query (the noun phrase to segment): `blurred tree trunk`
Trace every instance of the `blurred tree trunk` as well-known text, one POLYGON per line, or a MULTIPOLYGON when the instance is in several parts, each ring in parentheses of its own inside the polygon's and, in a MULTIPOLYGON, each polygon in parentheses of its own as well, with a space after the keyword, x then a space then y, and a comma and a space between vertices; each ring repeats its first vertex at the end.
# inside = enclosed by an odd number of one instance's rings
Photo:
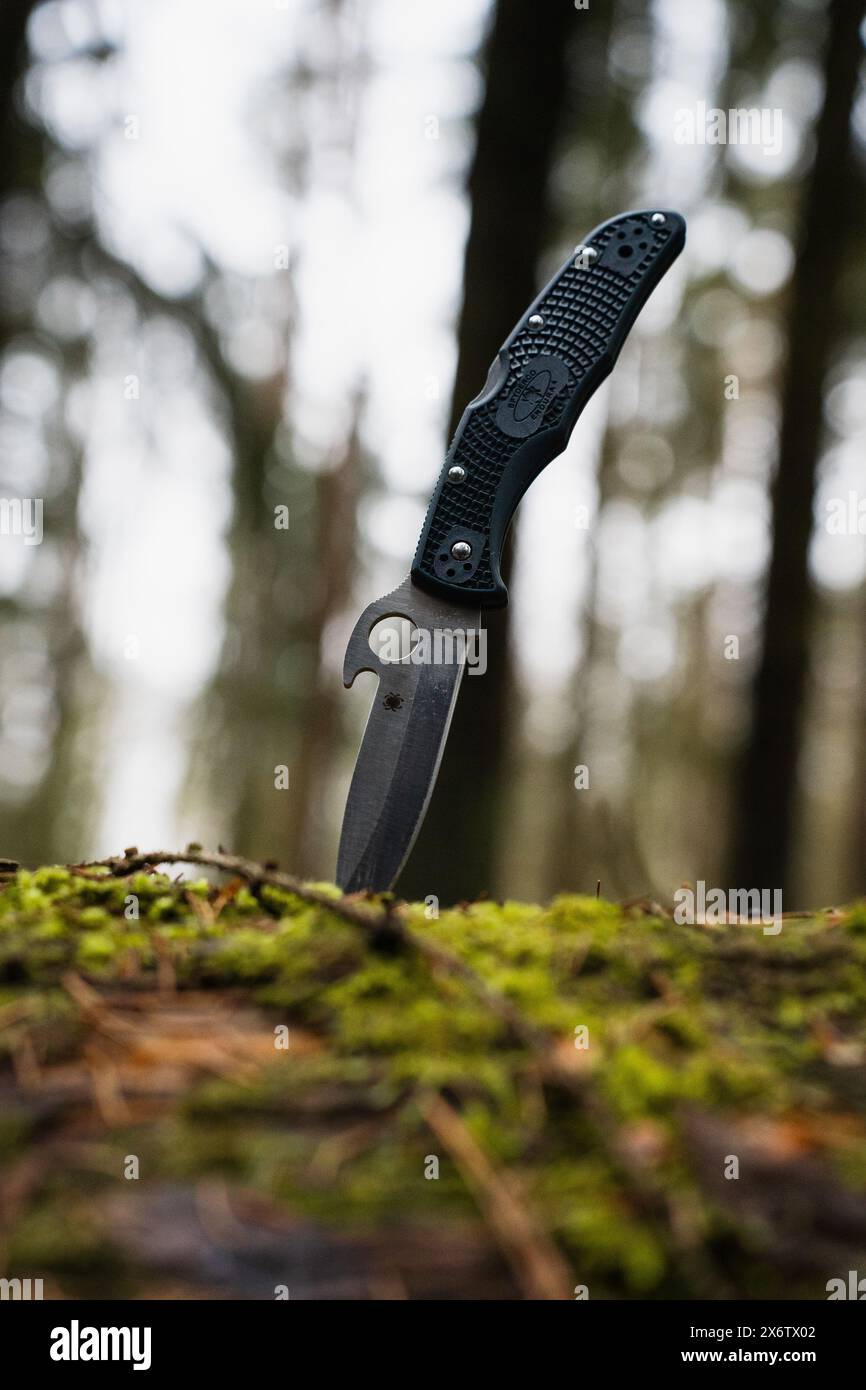
MULTIPOLYGON (((605 178, 578 184, 569 200, 568 214, 573 220, 575 240, 595 224, 639 202, 635 176, 642 168, 636 157, 645 144, 635 118, 633 92, 618 81, 610 60, 617 38, 626 29, 635 44, 641 31, 648 49, 652 40, 652 13, 636 13, 632 0, 618 0, 597 13, 592 31, 574 49, 572 79, 585 98, 569 116, 567 136, 569 150, 578 154, 586 150, 594 155, 605 178)), ((543 847, 542 899, 566 890, 592 892, 600 876, 607 892, 619 888, 608 851, 617 845, 619 861, 625 836, 601 790, 589 795, 574 788, 575 769, 586 756, 591 715, 591 682, 598 658, 605 659, 605 640, 596 614, 598 550, 587 538, 590 549, 586 587, 577 618, 575 646, 581 653, 570 684, 570 739, 567 748, 553 758, 555 804, 545 812, 548 828, 543 847)), ((597 464, 598 490, 594 531, 605 505, 617 491, 615 468, 621 432, 608 421, 605 426, 597 464)))
POLYGON ((327 840, 327 798, 323 793, 327 785, 328 769, 332 765, 343 706, 343 692, 324 663, 324 644, 329 623, 349 602, 356 559, 356 515, 363 471, 360 422, 364 404, 363 392, 357 393, 352 429, 337 466, 317 475, 315 513, 317 563, 307 639, 315 655, 315 674, 302 701, 298 719, 304 734, 292 767, 289 842, 297 847, 293 870, 311 877, 330 875, 331 865, 325 863, 324 850, 327 840))
POLYGON ((25 36, 28 19, 35 6, 35 0, 4 0, 0 10, 0 200, 8 193, 14 182, 19 153, 13 98, 14 88, 25 61, 25 36))
MULTIPOLYGON (((82 460, 79 444, 66 424, 65 390, 88 371, 89 343, 78 340, 46 350, 45 336, 34 341, 58 377, 59 401, 41 414, 39 430, 53 466, 50 477, 24 481, 11 452, 0 459, 0 493, 16 497, 37 490, 44 507, 44 542, 32 552, 21 585, 0 600, 4 631, 4 655, 0 678, 0 748, 17 745, 13 719, 7 728, 4 717, 18 702, 33 699, 32 674, 34 661, 44 660, 46 674, 40 695, 47 696, 40 735, 45 754, 33 758, 34 775, 24 787, 4 785, 5 758, 0 758, 0 844, 3 853, 26 862, 63 858, 80 851, 97 802, 100 772, 92 728, 104 690, 91 664, 81 625, 79 590, 83 544, 78 515, 82 460)), ((25 34, 37 0, 5 0, 0 10, 0 204, 18 192, 35 201, 43 198, 42 175, 46 158, 56 151, 44 132, 16 110, 16 89, 29 61, 25 34)), ((45 248, 33 254, 40 259, 37 275, 8 249, 0 255, 0 364, 19 338, 33 352, 35 294, 52 276, 78 272, 78 244, 59 234, 47 211, 51 234, 45 248)))
MULTIPOLYGON (((323 646, 329 623, 345 603, 356 557, 354 519, 360 480, 359 416, 364 402, 359 393, 345 435, 334 434, 314 468, 298 465, 291 440, 291 370, 295 323, 288 323, 285 371, 258 388, 238 381, 228 366, 217 364, 218 378, 228 403, 235 458, 235 516, 232 535, 233 575, 226 611, 226 634, 219 672, 199 705, 204 720, 192 761, 190 802, 202 804, 202 789, 221 819, 219 833, 243 851, 279 861, 312 877, 324 877, 333 867, 324 858, 329 789, 342 710, 338 684, 323 670, 323 646), (274 505, 289 505, 289 529, 275 527, 274 505)), ((340 195, 349 198, 355 167, 356 111, 367 73, 363 26, 353 27, 351 6, 337 0, 326 7, 311 5, 303 8, 296 63, 287 78, 296 110, 296 127, 284 153, 288 185, 299 207, 316 179, 326 177, 340 195)))
MULTIPOLYGON (((484 54, 485 92, 477 120, 476 146, 468 182, 471 218, 464 263, 464 297, 458 328, 458 356, 449 429, 450 438, 468 402, 481 390, 495 353, 538 290, 537 273, 550 215, 550 175, 567 92, 566 42, 577 12, 564 3, 532 5, 523 0, 497 0, 484 54)), ((513 697, 513 669, 509 651, 508 609, 488 614, 488 668, 485 677, 465 679, 430 810, 401 883, 401 892, 422 897, 434 893, 446 902, 492 890, 497 840, 505 791, 507 710, 513 697)))
MULTIPOLYGON (((263 841, 265 827, 274 828, 275 840, 281 831, 270 799, 275 796, 275 767, 292 762, 286 753, 285 732, 292 724, 294 682, 290 665, 298 660, 290 553, 286 531, 277 530, 268 481, 269 468, 279 473, 281 487, 291 485, 291 468, 274 466, 274 437, 281 421, 285 380, 281 374, 256 384, 239 380, 217 352, 210 365, 226 405, 227 429, 234 455, 233 488, 235 511, 231 536, 232 578, 227 599, 223 649, 216 675, 197 702, 190 780, 193 804, 215 805, 221 818, 220 832, 236 843, 265 855, 275 854, 275 844, 263 841)), ((297 515, 293 495, 290 516, 297 515)))
POLYGON ((859 595, 859 642, 857 646, 857 664, 860 675, 859 703, 855 725, 854 774, 854 790, 850 826, 847 839, 846 873, 838 891, 848 893, 852 898, 866 895, 866 623, 863 618, 866 605, 866 586, 862 586, 859 595))
POLYGON ((812 600, 808 570, 808 552, 813 520, 813 497, 822 426, 822 390, 834 346, 835 300, 845 250, 852 171, 851 118, 862 52, 859 31, 864 12, 863 0, 831 0, 824 63, 824 99, 816 130, 814 162, 806 187, 800 222, 787 328, 788 356, 784 377, 778 468, 773 490, 773 542, 766 592, 763 650, 754 684, 752 726, 741 764, 739 792, 733 803, 737 820, 732 881, 744 885, 789 888, 792 880, 791 845, 797 794, 797 767, 804 713, 812 600))

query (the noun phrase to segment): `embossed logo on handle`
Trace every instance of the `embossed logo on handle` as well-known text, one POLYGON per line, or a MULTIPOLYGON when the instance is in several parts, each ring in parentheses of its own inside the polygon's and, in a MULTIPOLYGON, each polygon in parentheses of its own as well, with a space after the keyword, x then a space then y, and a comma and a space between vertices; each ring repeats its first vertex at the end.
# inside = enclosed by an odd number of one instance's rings
POLYGON ((568 380, 568 369, 562 360, 552 355, 539 355, 529 362, 505 399, 500 403, 496 415, 496 424, 507 435, 517 438, 529 437, 541 427, 550 402, 564 389, 568 380))

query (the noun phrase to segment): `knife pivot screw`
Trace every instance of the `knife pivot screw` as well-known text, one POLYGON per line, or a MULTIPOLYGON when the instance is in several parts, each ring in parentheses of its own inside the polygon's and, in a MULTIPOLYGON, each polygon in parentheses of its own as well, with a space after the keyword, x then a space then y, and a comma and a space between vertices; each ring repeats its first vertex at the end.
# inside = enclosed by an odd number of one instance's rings
POLYGON ((454 559, 458 561, 464 561, 468 560, 472 553, 472 547, 467 541, 456 541, 451 548, 451 554, 454 559))
POLYGON ((651 222, 653 225, 660 226, 666 223, 666 218, 664 214, 660 212, 657 212, 651 215, 651 222))
POLYGON ((454 465, 449 468, 447 476, 450 482, 459 483, 465 479, 466 473, 465 469, 459 465, 454 465))
POLYGON ((532 328, 541 328, 544 324, 544 320, 541 314, 536 313, 530 316, 528 320, 528 325, 532 328))

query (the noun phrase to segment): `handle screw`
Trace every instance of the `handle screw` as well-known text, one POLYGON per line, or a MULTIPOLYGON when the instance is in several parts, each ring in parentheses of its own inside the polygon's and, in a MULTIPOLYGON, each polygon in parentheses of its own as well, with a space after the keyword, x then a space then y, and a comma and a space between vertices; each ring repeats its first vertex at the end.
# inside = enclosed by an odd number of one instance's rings
POLYGON ((544 324, 544 317, 540 314, 537 313, 530 316, 528 320, 528 326, 535 328, 541 328, 544 324))
POLYGON ((651 215, 651 222, 653 225, 660 226, 666 223, 666 218, 664 214, 660 212, 657 212, 651 215))
POLYGON ((447 476, 450 481, 456 483, 462 482, 465 478, 466 474, 465 469, 459 465, 454 465, 449 468, 447 476))
POLYGON ((471 545, 464 541, 456 541, 451 548, 451 554, 454 559, 458 561, 466 561, 470 556, 472 552, 471 545))

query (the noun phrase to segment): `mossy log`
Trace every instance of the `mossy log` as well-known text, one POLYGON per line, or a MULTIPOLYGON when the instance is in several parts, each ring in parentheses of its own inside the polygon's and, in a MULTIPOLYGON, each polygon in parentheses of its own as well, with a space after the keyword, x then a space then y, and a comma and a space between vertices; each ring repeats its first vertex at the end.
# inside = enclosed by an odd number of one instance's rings
POLYGON ((429 918, 424 906, 341 896, 220 855, 210 858, 241 873, 219 883, 170 877, 133 851, 105 865, 8 872, 0 885, 0 1276, 43 1279, 47 1298, 827 1298, 827 1281, 866 1268, 866 906, 786 919, 778 936, 753 925, 682 926, 649 902, 622 906, 570 895, 545 907, 477 902, 429 918))

